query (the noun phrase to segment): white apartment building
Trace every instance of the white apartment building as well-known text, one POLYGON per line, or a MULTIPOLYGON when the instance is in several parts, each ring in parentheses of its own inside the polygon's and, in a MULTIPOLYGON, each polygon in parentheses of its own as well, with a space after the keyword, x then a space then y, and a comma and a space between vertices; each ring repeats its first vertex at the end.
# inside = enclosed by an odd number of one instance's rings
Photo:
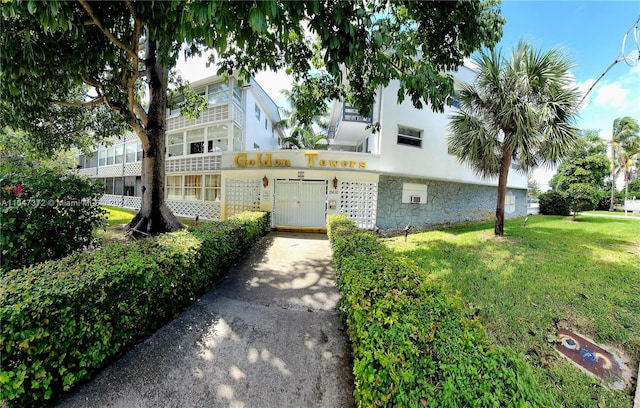
MULTIPOLYGON (((337 101, 332 108, 329 151, 279 150, 280 131, 273 126, 280 120, 277 106, 254 80, 243 87, 234 77, 225 83, 218 77, 211 77, 191 84, 195 91, 205 96, 210 106, 196 121, 178 116, 177 110, 167 113, 167 147, 165 197, 168 205, 176 215, 206 219, 221 219, 246 210, 272 211, 272 228, 323 230, 328 214, 346 214, 362 228, 395 228, 410 225, 442 224, 490 218, 495 210, 497 180, 482 180, 447 152, 447 110, 443 115, 426 108, 418 111, 408 100, 398 105, 396 97, 399 83, 393 83, 379 92, 371 116, 365 118, 352 108, 337 101), (380 131, 373 133, 368 124, 380 122, 380 131)), ((105 180, 106 190, 101 203, 130 208, 140 208, 142 151, 136 136, 131 132, 109 146, 99 146, 92 157, 79 156, 80 173, 105 180)), ((527 176, 510 171, 507 196, 506 218, 526 215, 527 176)), ((474 72, 463 66, 454 76, 460 81, 471 81, 474 72)))

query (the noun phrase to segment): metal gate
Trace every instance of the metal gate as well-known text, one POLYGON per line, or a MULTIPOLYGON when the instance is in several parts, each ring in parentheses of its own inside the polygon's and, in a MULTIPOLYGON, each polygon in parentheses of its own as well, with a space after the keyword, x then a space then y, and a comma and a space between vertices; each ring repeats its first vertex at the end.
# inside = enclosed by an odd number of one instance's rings
POLYGON ((273 216, 273 227, 301 227, 326 228, 326 181, 282 180, 275 180, 273 216))

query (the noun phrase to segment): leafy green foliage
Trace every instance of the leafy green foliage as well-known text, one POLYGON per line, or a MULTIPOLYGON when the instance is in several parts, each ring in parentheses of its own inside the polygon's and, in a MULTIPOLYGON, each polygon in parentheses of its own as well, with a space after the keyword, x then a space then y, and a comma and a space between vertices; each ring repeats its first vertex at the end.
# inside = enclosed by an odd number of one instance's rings
POLYGON ((496 208, 495 235, 503 235, 504 219, 504 205, 509 169, 513 161, 520 171, 529 171, 543 164, 555 164, 567 154, 575 143, 578 136, 577 131, 572 125, 578 112, 580 94, 570 79, 569 71, 572 65, 567 57, 558 48, 543 52, 535 49, 527 43, 521 42, 512 51, 507 59, 499 50, 482 51, 473 59, 478 67, 478 75, 472 84, 462 86, 457 95, 459 109, 451 118, 450 126, 449 149, 463 163, 469 164, 475 172, 484 177, 498 177, 498 194, 496 208))
MULTIPOLYGON (((500 39, 503 22, 497 0, 444 2, 389 2, 380 0, 363 2, 327 1, 185 1, 104 1, 52 1, 42 2, 10 0, 3 2, 0 63, 0 124, 28 131, 37 145, 43 148, 70 146, 90 134, 97 139, 123 133, 126 126, 139 136, 144 152, 143 163, 165 152, 164 115, 167 104, 167 71, 174 67, 183 46, 188 57, 211 49, 220 75, 239 72, 246 78, 260 70, 288 68, 298 78, 310 78, 313 57, 319 55, 326 70, 335 80, 335 87, 346 78, 350 85, 343 92, 363 114, 371 109, 375 92, 394 78, 402 81, 399 99, 408 94, 416 107, 428 102, 435 110, 442 110, 447 97, 453 93, 453 79, 447 73, 463 63, 463 59, 482 46, 492 46, 500 39), (148 107, 141 96, 148 86, 148 107)), ((153 234, 181 227, 164 204, 164 196, 158 192, 164 179, 164 166, 153 166, 153 172, 145 172, 140 214, 132 222, 132 227, 153 234)), ((193 118, 204 105, 204 100, 188 92, 183 112, 193 118)))
POLYGON ((552 177, 550 184, 553 189, 563 193, 570 205, 570 209, 575 214, 580 211, 587 211, 595 209, 600 201, 606 194, 605 189, 605 179, 609 176, 611 163, 606 154, 606 142, 600 138, 596 131, 588 131, 578 139, 576 145, 569 153, 559 167, 557 173, 552 177))
POLYGON ((324 71, 314 75, 310 75, 303 81, 297 81, 292 85, 292 89, 283 91, 292 109, 284 109, 285 118, 277 124, 280 128, 291 131, 289 135, 281 141, 281 145, 287 148, 326 150, 328 146, 328 129, 329 101, 340 98, 339 92, 335 87, 334 79, 324 71))
POLYGON ((103 211, 97 201, 102 194, 102 189, 86 178, 69 172, 49 168, 44 166, 35 168, 24 166, 0 165, 0 222, 2 226, 0 237, 0 248, 2 248, 2 261, 0 272, 47 260, 59 258, 86 247, 93 243, 93 230, 104 225, 103 211))
POLYGON ((636 177, 636 178, 628 183, 628 197, 630 198, 635 197, 636 199, 640 199, 640 177, 636 177))
POLYGON ((352 343, 353 369, 355 377, 355 396, 357 406, 446 407, 475 406, 553 406, 557 405, 544 394, 533 379, 531 368, 511 350, 490 344, 485 330, 476 318, 471 317, 460 297, 445 294, 441 286, 428 280, 426 273, 417 267, 415 263, 390 251, 371 233, 358 230, 345 216, 330 216, 328 223, 328 233, 333 251, 339 289, 342 296, 340 307, 346 321, 348 335, 352 343))
POLYGON ((561 215, 565 216, 570 214, 570 204, 565 195, 557 191, 552 190, 542 194, 538 197, 539 199, 539 206, 540 214, 547 215, 561 215))
POLYGON ((41 405, 88 378, 101 367, 175 317, 199 296, 209 289, 219 276, 238 260, 267 229, 270 224, 268 213, 244 213, 221 222, 204 223, 190 229, 133 242, 112 244, 92 253, 82 253, 23 269, 10 271, 2 280, 0 304, 0 318, 2 322, 2 358, 0 369, 0 400, 6 401, 10 407, 41 405))

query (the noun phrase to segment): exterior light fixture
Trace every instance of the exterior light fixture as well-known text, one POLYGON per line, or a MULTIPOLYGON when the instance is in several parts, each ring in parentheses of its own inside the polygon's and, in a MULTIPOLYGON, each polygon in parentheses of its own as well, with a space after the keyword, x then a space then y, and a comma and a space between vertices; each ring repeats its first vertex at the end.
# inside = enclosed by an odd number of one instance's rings
POLYGON ((335 178, 332 181, 334 190, 335 189, 337 189, 339 179, 338 181, 337 177, 333 177, 335 178))
POLYGON ((266 175, 262 178, 263 189, 264 188, 266 188, 268 186, 269 182, 269 180, 266 175))

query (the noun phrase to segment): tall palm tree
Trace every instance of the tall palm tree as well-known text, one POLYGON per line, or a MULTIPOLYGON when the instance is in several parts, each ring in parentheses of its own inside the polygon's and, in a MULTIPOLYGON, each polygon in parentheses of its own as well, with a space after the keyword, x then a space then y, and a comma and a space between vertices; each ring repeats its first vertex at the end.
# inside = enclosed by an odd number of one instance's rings
POLYGON ((495 227, 495 235, 504 236, 504 210, 508 173, 512 162, 516 163, 519 170, 525 173, 541 165, 555 164, 566 155, 574 145, 578 137, 577 129, 573 125, 578 110, 580 94, 573 84, 569 71, 572 66, 567 57, 556 49, 545 52, 535 50, 528 44, 521 41, 512 51, 508 60, 498 50, 484 50, 473 58, 477 67, 477 76, 473 83, 462 86, 456 97, 459 102, 459 108, 452 116, 449 128, 452 133, 448 140, 449 147, 462 163, 467 163, 475 172, 483 177, 498 177, 498 185, 495 227))
POLYGON ((292 89, 282 91, 292 109, 283 109, 286 118, 276 124, 280 129, 289 130, 289 136, 281 140, 281 145, 288 148, 323 150, 327 149, 329 145, 328 133, 329 121, 329 100, 338 99, 338 95, 333 77, 322 71, 309 76, 292 84, 292 89))
POLYGON ((628 193, 628 183, 632 175, 632 171, 637 165, 638 160, 640 160, 640 128, 637 121, 630 117, 622 117, 614 120, 611 146, 612 158, 612 185, 610 211, 614 211, 615 182, 621 172, 624 172, 625 192, 625 201, 628 193))

